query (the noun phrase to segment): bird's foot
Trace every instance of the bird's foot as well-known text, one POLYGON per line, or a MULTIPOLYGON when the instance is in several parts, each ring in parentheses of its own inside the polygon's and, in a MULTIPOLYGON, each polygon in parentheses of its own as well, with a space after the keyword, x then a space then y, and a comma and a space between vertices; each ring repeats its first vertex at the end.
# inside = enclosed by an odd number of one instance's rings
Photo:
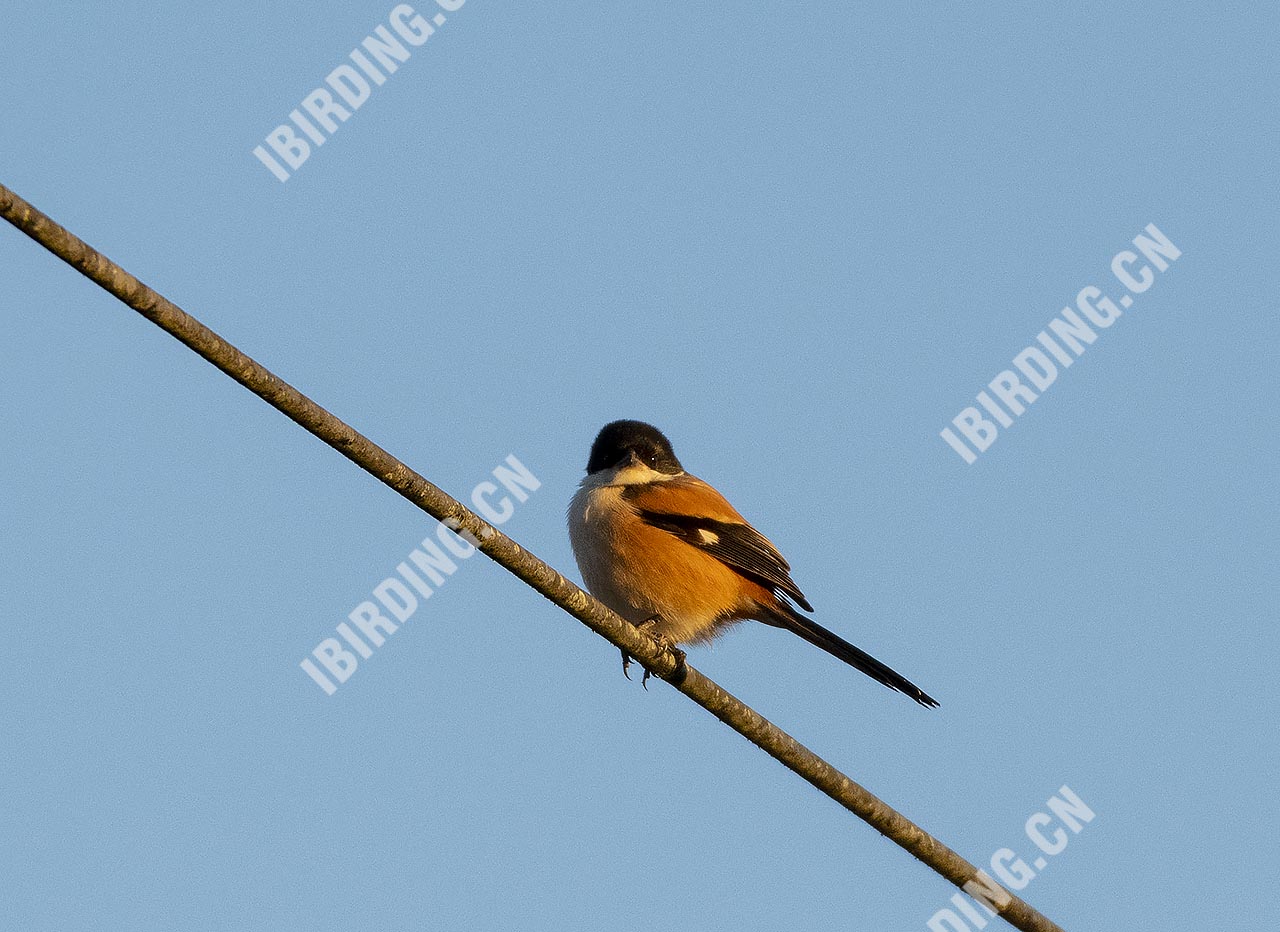
MULTIPOLYGON (((686 656, 685 652, 676 647, 675 643, 664 634, 655 630, 661 619, 655 615, 647 619, 636 626, 639 631, 653 640, 661 652, 669 652, 676 661, 672 679, 678 683, 683 677, 686 656)), ((647 682, 652 674, 646 667, 642 679, 642 685, 647 691, 647 682)), ((628 675, 626 669, 631 658, 624 652, 624 675, 628 675)))

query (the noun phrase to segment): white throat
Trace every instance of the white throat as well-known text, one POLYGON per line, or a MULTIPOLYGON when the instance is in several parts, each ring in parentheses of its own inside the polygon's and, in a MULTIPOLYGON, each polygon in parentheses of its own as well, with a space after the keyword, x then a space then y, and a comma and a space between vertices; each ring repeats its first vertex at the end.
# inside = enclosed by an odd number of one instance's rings
POLYGON ((670 474, 657 471, 642 462, 598 471, 585 477, 581 483, 581 488, 588 491, 600 488, 639 485, 668 481, 683 475, 683 473, 670 474))

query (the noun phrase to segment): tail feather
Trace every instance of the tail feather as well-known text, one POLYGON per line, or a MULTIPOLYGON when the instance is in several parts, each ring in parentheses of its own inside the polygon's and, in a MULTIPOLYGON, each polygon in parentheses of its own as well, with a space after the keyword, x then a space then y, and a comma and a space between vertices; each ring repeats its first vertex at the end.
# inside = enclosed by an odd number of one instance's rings
POLYGON ((923 706, 930 708, 938 707, 939 703, 896 671, 812 620, 800 614, 789 605, 780 601, 772 605, 762 606, 762 622, 791 631, 811 644, 824 650, 891 689, 904 694, 923 706))

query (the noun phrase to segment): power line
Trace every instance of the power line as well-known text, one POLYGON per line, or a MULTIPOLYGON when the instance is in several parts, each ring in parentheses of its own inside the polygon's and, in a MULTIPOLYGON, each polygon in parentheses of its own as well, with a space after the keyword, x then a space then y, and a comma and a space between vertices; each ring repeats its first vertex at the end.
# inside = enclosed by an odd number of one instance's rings
POLYGON ((677 663, 675 657, 549 566, 389 453, 216 334, 187 313, 0 184, 0 216, 68 264, 414 504, 461 535, 469 535, 482 552, 685 695, 955 885, 980 898, 1016 928, 1028 932, 1063 932, 1061 928, 904 816, 689 665, 677 663))

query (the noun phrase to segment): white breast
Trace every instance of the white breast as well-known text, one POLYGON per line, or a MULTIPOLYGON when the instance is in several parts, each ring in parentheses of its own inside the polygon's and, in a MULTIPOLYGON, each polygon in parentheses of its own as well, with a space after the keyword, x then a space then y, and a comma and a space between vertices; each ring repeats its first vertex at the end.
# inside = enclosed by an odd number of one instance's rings
POLYGON ((618 568, 610 529, 623 511, 630 508, 622 498, 623 486, 607 484, 605 474, 586 478, 569 505, 568 520, 571 545, 586 587, 594 596, 635 624, 644 620, 641 609, 630 604, 614 585, 618 568))
MULTIPOLYGON (((678 543, 658 558, 652 551, 638 552, 637 525, 643 527, 624 494, 627 486, 676 478, 638 465, 624 470, 601 472, 586 478, 570 503, 568 516, 569 532, 574 554, 588 591, 634 625, 656 617, 660 620, 660 631, 677 643, 710 638, 721 621, 724 599, 691 598, 691 593, 719 593, 732 582, 733 573, 717 561, 691 548, 685 558, 678 543)), ((650 528, 646 533, 664 536, 650 528)))

